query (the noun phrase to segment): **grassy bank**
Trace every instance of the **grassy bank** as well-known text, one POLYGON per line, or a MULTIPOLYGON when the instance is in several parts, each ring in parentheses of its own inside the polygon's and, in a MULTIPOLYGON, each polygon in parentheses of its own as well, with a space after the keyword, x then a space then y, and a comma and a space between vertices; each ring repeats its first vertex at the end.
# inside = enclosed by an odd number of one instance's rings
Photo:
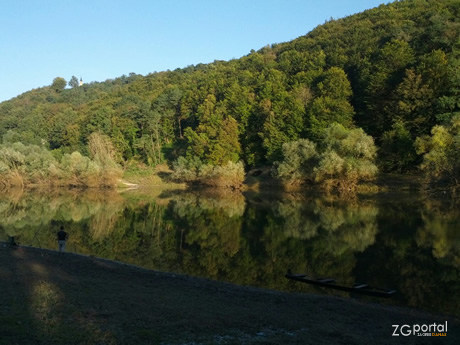
POLYGON ((151 271, 95 258, 24 247, 12 249, 1 243, 0 248, 0 344, 194 344, 384 344, 400 342, 406 344, 455 343, 459 340, 459 320, 448 319, 449 327, 445 338, 392 337, 392 324, 428 324, 446 322, 446 317, 430 315, 413 310, 365 303, 360 301, 314 295, 285 293, 237 286, 184 276, 151 271))
MULTIPOLYGON (((159 165, 155 167, 150 167, 140 164, 132 163, 127 166, 124 171, 123 176, 123 180, 131 184, 134 184, 140 187, 156 187, 178 189, 182 189, 186 188, 186 183, 178 183, 172 180, 171 176, 172 172, 167 165, 159 165)), ((119 183, 119 187, 125 188, 130 186, 125 183, 119 183)))

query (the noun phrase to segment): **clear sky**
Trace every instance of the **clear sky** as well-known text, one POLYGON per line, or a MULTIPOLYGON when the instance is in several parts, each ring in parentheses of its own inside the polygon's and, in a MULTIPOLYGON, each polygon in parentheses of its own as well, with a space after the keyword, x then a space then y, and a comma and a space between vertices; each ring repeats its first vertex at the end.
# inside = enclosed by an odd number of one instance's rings
POLYGON ((207 63, 217 60, 228 60, 246 55, 253 49, 257 50, 268 44, 285 42, 306 34, 317 26, 332 18, 336 19, 372 8, 389 1, 374 0, 190 0, 4 0, 0 8, 0 101, 4 101, 34 88, 50 85, 55 77, 60 76, 68 81, 73 74, 85 82, 102 81, 133 72, 144 75, 157 71, 171 70, 199 63, 207 63))

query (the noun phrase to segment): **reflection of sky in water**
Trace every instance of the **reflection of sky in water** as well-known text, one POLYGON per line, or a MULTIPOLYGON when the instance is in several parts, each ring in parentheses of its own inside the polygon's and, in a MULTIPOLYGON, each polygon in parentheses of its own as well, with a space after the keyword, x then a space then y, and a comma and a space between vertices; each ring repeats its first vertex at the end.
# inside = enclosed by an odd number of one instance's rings
POLYGON ((211 278, 246 285, 252 285, 283 290, 325 291, 288 283, 283 276, 287 269, 320 277, 332 277, 345 284, 364 282, 377 286, 395 288, 401 293, 393 302, 422 307, 426 309, 456 313, 459 308, 460 285, 458 281, 460 264, 460 241, 457 228, 460 220, 459 204, 420 199, 415 196, 372 198, 364 201, 354 200, 350 201, 294 196, 246 198, 239 193, 207 194, 180 192, 145 194, 134 192, 119 194, 113 191, 87 191, 83 193, 21 193, 0 195, 0 238, 14 235, 20 244, 55 249, 57 228, 63 224, 70 235, 68 250, 126 262, 149 268, 211 278))

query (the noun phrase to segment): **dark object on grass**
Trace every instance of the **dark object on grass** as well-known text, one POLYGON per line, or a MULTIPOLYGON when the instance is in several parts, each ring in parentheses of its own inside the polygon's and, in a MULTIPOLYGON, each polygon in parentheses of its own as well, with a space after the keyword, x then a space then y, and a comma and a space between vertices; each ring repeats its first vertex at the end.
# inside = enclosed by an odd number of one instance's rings
POLYGON ((304 274, 292 274, 290 270, 289 270, 285 277, 292 280, 313 285, 354 293, 371 296, 378 297, 390 297, 396 293, 396 290, 379 288, 372 287, 366 284, 355 284, 352 286, 344 286, 336 284, 334 279, 327 278, 319 279, 315 279, 311 278, 304 274))

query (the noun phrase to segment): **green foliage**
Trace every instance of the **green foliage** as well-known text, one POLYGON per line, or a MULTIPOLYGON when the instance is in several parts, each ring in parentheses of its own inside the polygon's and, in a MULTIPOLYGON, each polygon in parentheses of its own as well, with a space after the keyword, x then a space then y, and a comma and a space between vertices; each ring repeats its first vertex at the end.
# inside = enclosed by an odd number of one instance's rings
POLYGON ((212 167, 210 166, 204 166, 200 169, 199 178, 200 182, 205 185, 215 187, 226 187, 234 189, 238 189, 242 186, 245 176, 244 166, 242 162, 235 163, 231 161, 228 161, 227 164, 220 165, 212 167))
POLYGON ((423 154, 423 160, 421 168, 433 182, 446 182, 451 185, 456 186, 460 186, 460 116, 458 115, 451 120, 450 126, 443 126, 439 125, 434 127, 431 132, 431 136, 418 137, 415 144, 418 154, 423 154))
POLYGON ((389 171, 395 171, 400 173, 408 171, 414 168, 415 162, 419 161, 415 150, 414 141, 410 133, 402 121, 396 121, 393 125, 391 130, 387 131, 383 134, 381 147, 382 149, 382 153, 380 157, 380 163, 384 170, 389 171))
POLYGON ((21 168, 25 163, 25 157, 22 153, 15 150, 14 148, 10 147, 2 147, 0 153, 0 158, 6 167, 10 170, 17 170, 21 168))
POLYGON ((427 84, 423 83, 421 75, 417 75, 412 69, 407 69, 405 76, 395 91, 396 97, 399 100, 394 111, 397 118, 403 120, 411 133, 415 136, 422 135, 433 123, 433 119, 426 115, 428 114, 434 114, 428 110, 433 103, 433 91, 427 84))
POLYGON ((353 129, 349 130, 338 124, 332 124, 326 131, 326 135, 323 143, 325 150, 320 156, 319 166, 315 170, 315 181, 330 182, 336 183, 339 189, 344 191, 349 190, 354 190, 358 181, 365 180, 372 180, 375 176, 377 172, 377 168, 374 162, 376 155, 376 148, 372 137, 366 135, 362 129, 353 129))
POLYGON ((66 87, 67 83, 65 79, 60 77, 56 77, 53 81, 50 88, 56 92, 61 92, 66 87))
POLYGON ((83 186, 89 182, 88 180, 91 176, 98 175, 100 171, 100 167, 96 163, 92 161, 87 157, 83 156, 78 152, 74 152, 71 154, 66 154, 62 157, 61 164, 62 169, 64 175, 71 186, 83 186))
POLYGON ((277 169, 277 175, 278 177, 287 181, 291 184, 296 184, 300 183, 306 179, 313 177, 313 170, 318 162, 318 154, 316 148, 316 144, 307 139, 298 139, 300 140, 284 143, 282 149, 283 157, 283 161, 278 164, 277 169))
POLYGON ((195 156, 188 159, 181 156, 173 163, 173 172, 172 176, 175 180, 215 187, 228 187, 234 189, 238 189, 241 187, 245 177, 244 166, 242 162, 235 163, 230 161, 222 165, 217 165, 205 164, 195 156))
POLYGON ((12 143, 20 141, 21 136, 19 134, 12 130, 8 130, 3 136, 2 141, 3 144, 12 144, 12 143))
POLYGON ((314 99, 309 109, 308 128, 309 137, 317 139, 323 136, 326 128, 332 123, 339 123, 347 127, 352 126, 354 111, 349 101, 352 94, 351 86, 344 71, 340 68, 336 67, 332 67, 321 76, 321 80, 316 86, 318 97, 314 99))
POLYGON ((258 134, 263 140, 262 145, 266 152, 266 158, 270 163, 280 158, 281 150, 283 143, 298 139, 303 130, 304 126, 303 120, 305 112, 304 107, 300 100, 296 98, 292 93, 280 92, 272 103, 269 99, 262 101, 262 107, 261 111, 262 115, 266 117, 262 132, 258 134))
POLYGON ((68 84, 71 88, 75 88, 79 87, 79 82, 77 77, 76 76, 72 76, 68 83, 68 84))
POLYGON ((380 135, 386 130, 390 128, 393 116, 392 109, 395 105, 393 99, 389 97, 396 86, 402 81, 406 68, 410 67, 414 60, 414 51, 407 42, 395 39, 385 44, 378 52, 374 63, 366 67, 370 69, 365 72, 366 85, 364 98, 365 106, 362 110, 364 118, 362 120, 365 125, 365 129, 372 135, 380 135))
POLYGON ((67 90, 64 78, 56 77, 51 86, 32 90, 0 105, 0 136, 8 142, 20 141, 26 145, 45 146, 62 156, 77 151, 85 155, 90 155, 89 143, 91 134, 97 132, 107 136, 115 149, 115 161, 120 164, 133 160, 152 166, 172 162, 184 155, 189 161, 196 157, 206 165, 221 165, 242 160, 247 167, 266 166, 282 159, 283 144, 305 138, 320 143, 331 123, 338 123, 347 128, 360 128, 373 137, 379 148, 379 162, 383 170, 404 172, 413 170, 420 161, 409 144, 417 138, 428 134, 434 126, 447 124, 460 109, 459 87, 460 81, 458 45, 460 30, 457 1, 453 0, 397 1, 351 16, 320 25, 309 33, 289 42, 265 47, 246 56, 226 62, 221 61, 142 76, 133 73, 99 83, 86 83, 80 87, 76 77, 72 76, 67 90), (398 151, 404 154, 398 161, 398 151))
POLYGON ((74 152, 71 154, 64 154, 60 160, 57 160, 49 150, 42 146, 32 145, 25 145, 20 142, 0 144, 0 188, 5 189, 12 187, 25 187, 37 185, 45 185, 93 187, 112 187, 116 185, 116 182, 121 175, 121 169, 113 162, 102 161, 97 155, 94 161, 87 157, 83 156, 78 152, 74 152))
POLYGON ((188 143, 187 154, 188 157, 196 156, 206 164, 216 165, 220 165, 224 164, 228 161, 237 162, 241 151, 238 136, 238 124, 232 116, 225 116, 223 108, 216 106, 216 99, 213 95, 209 95, 198 111, 200 118, 200 125, 194 130, 189 127, 185 130, 184 135, 188 143))
POLYGON ((97 132, 93 132, 89 137, 88 147, 91 155, 91 158, 101 166, 104 167, 115 167, 116 165, 115 160, 116 152, 110 139, 108 136, 101 134, 97 132))
POLYGON ((339 124, 334 123, 325 130, 325 134, 317 149, 315 144, 306 139, 284 144, 283 149, 284 160, 278 164, 277 173, 280 178, 291 183, 298 183, 304 181, 320 183, 327 187, 335 187, 341 192, 355 191, 359 181, 374 179, 378 169, 374 163, 376 155, 376 149, 372 137, 366 135, 362 129, 348 129, 339 124))
POLYGON ((199 174, 200 169, 203 164, 197 156, 193 156, 191 159, 187 159, 181 155, 177 160, 173 162, 173 172, 172 177, 177 180, 188 182, 192 182, 196 180, 199 174))
POLYGON ((49 151, 42 147, 34 145, 25 145, 19 142, 11 144, 9 143, 0 145, 0 185, 7 188, 10 186, 22 186, 25 184, 38 184, 51 179, 53 167, 58 164, 49 151))

